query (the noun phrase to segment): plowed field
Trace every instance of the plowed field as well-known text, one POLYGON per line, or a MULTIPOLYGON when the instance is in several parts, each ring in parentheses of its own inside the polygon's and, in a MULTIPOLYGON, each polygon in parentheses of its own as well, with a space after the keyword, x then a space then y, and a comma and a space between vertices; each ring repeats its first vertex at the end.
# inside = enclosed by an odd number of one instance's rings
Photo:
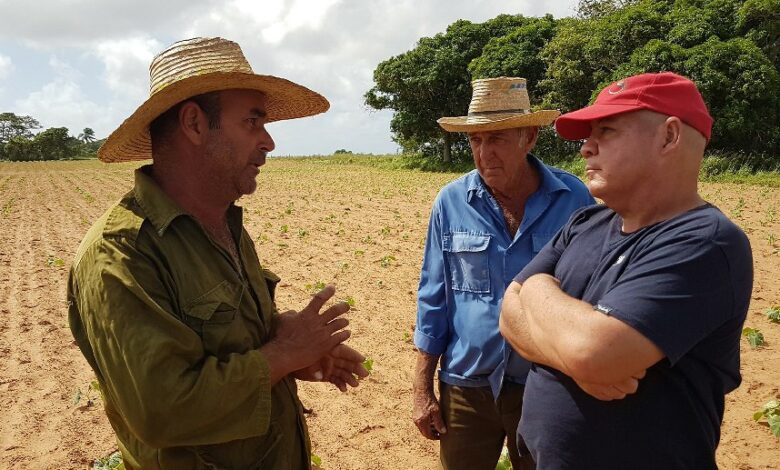
MULTIPOLYGON (((325 159, 271 159, 258 178, 259 191, 239 202, 245 209, 245 223, 263 263, 283 278, 276 295, 280 309, 297 309, 303 306, 317 282, 336 282, 339 299, 353 298, 351 344, 374 359, 373 373, 359 388, 344 394, 320 384, 302 384, 301 399, 313 412, 308 416, 314 453, 321 457, 323 469, 437 469, 437 447, 419 435, 411 420, 411 380, 415 353, 411 341, 415 317, 415 296, 430 205, 441 186, 459 175, 382 169, 358 164, 334 164, 325 159)), ((0 429, 0 468, 83 468, 115 449, 114 436, 98 400, 88 390, 93 375, 74 343, 67 325, 65 294, 67 275, 74 252, 91 222, 132 187, 132 165, 106 165, 95 162, 66 162, 58 163, 0 163, 0 429)), ((718 458, 721 469, 780 469, 780 441, 751 417, 768 400, 780 397, 780 324, 769 323, 764 312, 780 300, 780 190, 749 185, 703 184, 701 193, 746 230, 754 248, 756 281, 747 326, 761 329, 768 345, 755 350, 742 340, 743 386, 728 396, 718 458)))

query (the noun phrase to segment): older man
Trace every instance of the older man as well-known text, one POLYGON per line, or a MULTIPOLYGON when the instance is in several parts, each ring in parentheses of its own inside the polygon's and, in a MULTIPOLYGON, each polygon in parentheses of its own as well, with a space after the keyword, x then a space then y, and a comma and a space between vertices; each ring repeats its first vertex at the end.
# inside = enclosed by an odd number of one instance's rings
POLYGON ((349 308, 343 302, 319 312, 335 291, 331 285, 316 295, 303 311, 278 314, 273 295, 279 277, 261 267, 250 237, 242 226, 242 210, 232 203, 257 189, 255 179, 274 143, 264 126, 268 122, 317 114, 326 111, 329 103, 320 95, 284 79, 254 74, 237 44, 220 38, 197 38, 177 43, 152 60, 150 98, 108 138, 99 152, 100 160, 112 162, 153 158, 152 164, 135 171, 135 188, 94 223, 79 248, 70 275, 68 290, 70 324, 75 339, 100 382, 106 413, 117 436, 125 467, 149 469, 244 468, 302 469, 310 467, 310 444, 294 379, 331 382, 341 389, 358 384, 353 374, 365 376, 361 355, 342 343, 348 338, 347 321, 341 317, 349 308))
POLYGON ((713 122, 701 96, 692 81, 672 73, 635 75, 605 87, 592 106, 561 116, 555 125, 562 138, 587 140, 582 146, 590 192, 607 204, 580 210, 544 250, 517 276, 505 295, 500 329, 516 350, 535 364, 528 377, 520 432, 541 469, 716 469, 715 455, 724 409, 724 395, 739 386, 739 336, 749 303, 752 285, 752 258, 749 243, 743 232, 697 193, 697 176, 713 122))
POLYGON ((530 364, 512 352, 498 332, 498 315, 504 291, 513 278, 563 225, 575 209, 594 203, 582 182, 573 175, 547 166, 529 153, 536 143, 539 126, 550 124, 560 113, 548 110, 531 112, 524 78, 503 78, 475 80, 468 116, 443 118, 438 121, 446 131, 467 132, 476 169, 444 187, 434 202, 429 225, 419 289, 415 343, 419 351, 414 382, 414 420, 421 433, 429 439, 440 439, 440 459, 446 469, 494 469, 507 435, 510 458, 515 469, 533 468, 529 455, 521 455, 514 437, 521 412, 523 386, 530 364), (434 393, 433 378, 440 359, 440 405, 434 393))

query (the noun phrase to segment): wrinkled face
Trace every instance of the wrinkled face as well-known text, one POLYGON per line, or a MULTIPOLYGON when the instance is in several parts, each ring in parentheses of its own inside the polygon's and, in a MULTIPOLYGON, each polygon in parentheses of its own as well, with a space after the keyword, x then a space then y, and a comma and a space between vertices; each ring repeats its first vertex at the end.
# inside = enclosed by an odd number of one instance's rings
POLYGON ((655 168, 656 159, 653 153, 653 145, 657 130, 655 113, 644 111, 635 111, 591 122, 591 134, 579 150, 586 161, 586 183, 592 195, 603 200, 609 206, 611 201, 618 204, 629 199, 631 195, 639 193, 638 189, 646 185, 655 168))
POLYGON ((266 119, 265 104, 265 97, 262 93, 252 90, 227 90, 220 92, 220 129, 209 129, 206 145, 206 162, 213 177, 230 200, 236 200, 241 196, 253 193, 257 188, 256 177, 259 172, 259 167, 265 163, 267 153, 273 150, 275 145, 273 140, 265 128, 266 119))
POLYGON ((468 134, 470 144, 476 168, 485 182, 491 189, 504 193, 508 193, 508 188, 516 180, 524 168, 526 156, 530 149, 522 127, 502 130, 478 132, 473 132, 468 134))

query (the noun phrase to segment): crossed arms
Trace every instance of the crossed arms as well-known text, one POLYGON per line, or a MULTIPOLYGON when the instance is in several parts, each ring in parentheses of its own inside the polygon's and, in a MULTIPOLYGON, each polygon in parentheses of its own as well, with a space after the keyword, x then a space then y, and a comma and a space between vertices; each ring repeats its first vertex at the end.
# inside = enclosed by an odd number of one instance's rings
POLYGON ((519 354, 530 361, 554 368, 568 375, 587 393, 601 400, 621 399, 637 390, 639 380, 644 376, 646 369, 666 356, 654 343, 623 321, 594 310, 592 305, 572 297, 560 289, 558 280, 547 274, 535 274, 527 279, 525 283, 512 282, 507 290, 503 301, 499 323, 500 332, 519 354))

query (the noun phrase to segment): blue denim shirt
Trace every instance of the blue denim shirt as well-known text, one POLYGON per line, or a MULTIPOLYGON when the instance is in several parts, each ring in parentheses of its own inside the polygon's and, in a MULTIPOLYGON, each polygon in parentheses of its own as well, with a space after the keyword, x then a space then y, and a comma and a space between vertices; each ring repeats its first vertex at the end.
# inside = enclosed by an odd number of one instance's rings
POLYGON ((418 295, 417 320, 414 341, 418 349, 433 355, 442 355, 439 377, 445 383, 462 386, 491 386, 494 396, 498 396, 504 380, 523 384, 531 364, 519 356, 506 344, 498 329, 499 312, 504 292, 515 276, 568 220, 574 210, 595 202, 582 182, 571 174, 546 165, 530 154, 528 160, 541 176, 540 188, 528 198, 522 222, 514 238, 510 236, 500 207, 475 169, 447 185, 439 193, 433 205, 426 241, 418 295))

